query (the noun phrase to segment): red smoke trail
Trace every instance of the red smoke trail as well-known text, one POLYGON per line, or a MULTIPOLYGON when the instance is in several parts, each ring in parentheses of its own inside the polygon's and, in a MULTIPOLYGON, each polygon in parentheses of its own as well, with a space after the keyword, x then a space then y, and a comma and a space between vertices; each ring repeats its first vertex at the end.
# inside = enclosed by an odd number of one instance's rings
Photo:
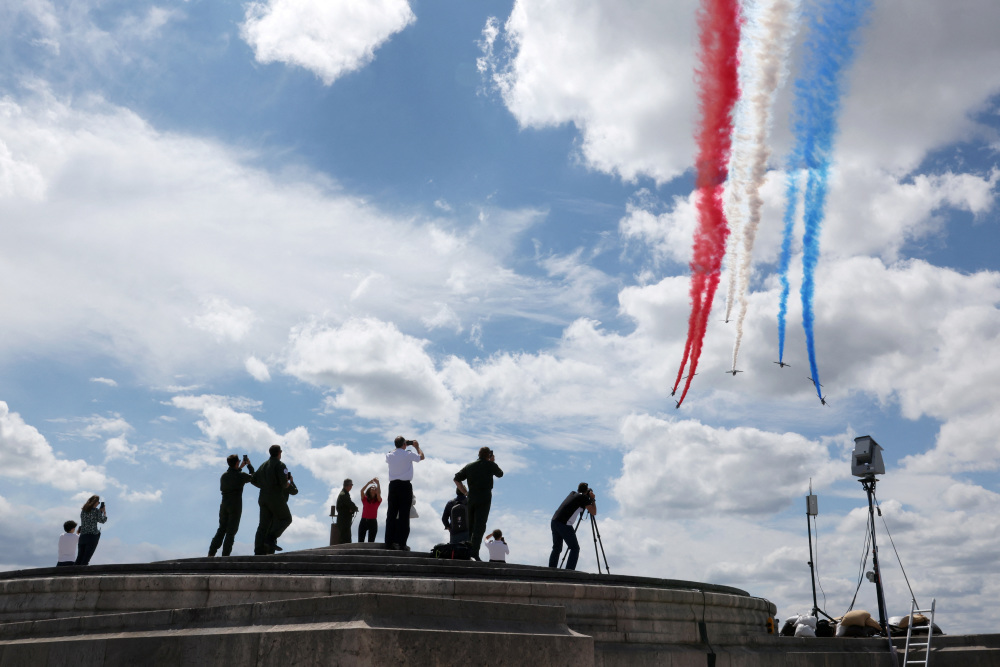
POLYGON ((721 273, 721 267, 729 231, 723 208, 722 196, 731 145, 733 125, 732 112, 739 93, 738 72, 738 48, 740 35, 739 0, 704 0, 698 14, 699 38, 701 51, 696 76, 699 83, 699 105, 701 120, 697 133, 698 153, 697 159, 696 198, 698 225, 693 244, 691 296, 692 308, 683 359, 675 381, 674 392, 679 385, 686 365, 690 361, 687 378, 678 406, 683 402, 697 369, 708 319, 721 273))

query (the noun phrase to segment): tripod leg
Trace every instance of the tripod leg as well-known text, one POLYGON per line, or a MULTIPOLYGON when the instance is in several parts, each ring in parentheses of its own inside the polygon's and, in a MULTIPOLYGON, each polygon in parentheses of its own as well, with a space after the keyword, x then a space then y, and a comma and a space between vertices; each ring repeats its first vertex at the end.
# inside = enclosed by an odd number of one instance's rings
POLYGON ((598 550, 597 538, 596 525, 593 515, 590 515, 590 520, 595 550, 595 558, 598 569, 598 573, 601 574, 601 565, 600 558, 598 550))
POLYGON ((600 551, 604 561, 604 567, 607 574, 610 574, 610 569, 609 569, 599 529, 597 526, 596 517, 592 515, 592 522, 593 528, 595 532, 597 542, 600 546, 600 551))
MULTIPOLYGON (((565 563, 569 552, 568 548, 563 554, 562 559, 560 563, 560 568, 564 568, 565 563)), ((583 517, 582 518, 582 514, 578 517, 578 521, 574 527, 574 533, 576 533, 581 522, 583 517)))

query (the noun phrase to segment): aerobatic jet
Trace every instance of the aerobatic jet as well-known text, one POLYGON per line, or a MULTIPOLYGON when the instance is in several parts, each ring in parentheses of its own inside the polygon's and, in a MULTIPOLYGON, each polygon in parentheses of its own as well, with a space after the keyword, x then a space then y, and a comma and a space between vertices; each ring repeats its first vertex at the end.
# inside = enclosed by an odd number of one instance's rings
MULTIPOLYGON (((689 376, 690 377, 694 377, 699 373, 694 373, 694 374, 681 378, 681 381, 687 380, 689 376)), ((675 389, 671 392, 671 396, 674 396, 676 393, 676 389, 675 389)))
MULTIPOLYGON (((813 378, 809 377, 807 377, 808 380, 814 384, 818 384, 816 382, 813 378)), ((825 385, 819 384, 820 387, 822 387, 825 385)))
POLYGON ((776 361, 772 363, 778 364, 780 368, 789 367, 791 365, 782 361, 776 361))
POLYGON ((735 378, 735 374, 743 372, 742 370, 738 370, 735 369, 731 370, 725 371, 725 373, 733 375, 735 378))
POLYGON ((824 406, 828 406, 828 404, 825 397, 821 396, 820 395, 821 404, 824 406))

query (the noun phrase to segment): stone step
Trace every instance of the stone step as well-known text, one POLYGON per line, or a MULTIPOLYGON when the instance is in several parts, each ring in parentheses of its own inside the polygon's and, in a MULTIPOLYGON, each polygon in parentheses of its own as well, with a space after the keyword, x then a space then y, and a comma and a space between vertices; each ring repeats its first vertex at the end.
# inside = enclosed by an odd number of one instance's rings
POLYGON ((569 630, 562 607, 376 594, 359 594, 341 596, 232 605, 198 609, 179 609, 0 624, 0 665, 77 665, 81 667, 108 667, 122 665, 247 665, 392 664, 396 665, 477 664, 510 665, 531 664, 587 666, 595 664, 593 639, 569 630))
POLYGON ((198 574, 261 574, 365 576, 442 577, 461 579, 473 579, 580 584, 688 590, 748 597, 748 592, 733 587, 681 580, 648 578, 628 575, 599 574, 509 563, 495 563, 432 558, 429 553, 393 551, 366 544, 362 545, 343 545, 264 556, 205 557, 132 564, 117 564, 40 568, 0 573, 0 581, 30 578, 108 575, 198 574))

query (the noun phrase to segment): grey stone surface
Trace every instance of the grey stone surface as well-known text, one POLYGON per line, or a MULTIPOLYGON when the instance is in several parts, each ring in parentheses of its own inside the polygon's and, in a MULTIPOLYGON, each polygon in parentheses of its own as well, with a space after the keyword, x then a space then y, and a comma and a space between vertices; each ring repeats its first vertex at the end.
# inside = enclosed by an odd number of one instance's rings
POLYGON ((363 594, 196 609, 184 609, 33 621, 0 625, 0 665, 79 665, 86 667, 127 665, 269 665, 356 664, 447 665, 456 664, 521 665, 526 664, 593 665, 593 639, 568 630, 562 607, 476 602, 402 596, 363 594))
MULTIPOLYGON (((775 612, 772 603, 735 588, 687 581, 571 572, 528 566, 433 560, 425 554, 389 551, 367 544, 336 546, 264 557, 204 558, 143 564, 65 568, 0 573, 0 665, 94 665, 145 664, 170 665, 375 664, 505 664, 707 667, 894 667, 886 640, 777 638, 766 634, 765 622, 775 612)), ((936 640, 932 663, 940 667, 999 667, 1000 639, 991 635, 965 641, 951 636, 936 640)))

